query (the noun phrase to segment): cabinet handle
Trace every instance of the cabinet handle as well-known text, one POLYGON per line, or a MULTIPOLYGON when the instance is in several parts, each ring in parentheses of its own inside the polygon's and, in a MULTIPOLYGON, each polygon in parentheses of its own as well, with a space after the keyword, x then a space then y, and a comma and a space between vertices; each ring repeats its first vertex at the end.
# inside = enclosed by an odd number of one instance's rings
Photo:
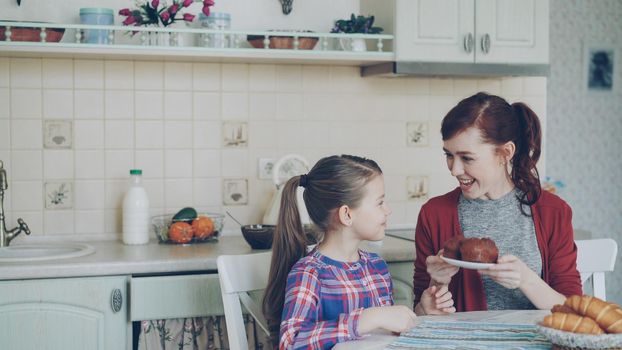
POLYGON ((467 53, 471 53, 473 49, 474 43, 474 38, 472 33, 468 33, 464 38, 464 43, 463 41, 464 48, 467 53))
POLYGON ((112 290, 111 297, 111 307, 114 313, 116 313, 120 311, 122 307, 123 301, 122 293, 120 289, 116 288, 112 290))
POLYGON ((486 54, 489 53, 490 49, 490 35, 487 33, 483 35, 481 39, 481 46, 482 52, 486 54))

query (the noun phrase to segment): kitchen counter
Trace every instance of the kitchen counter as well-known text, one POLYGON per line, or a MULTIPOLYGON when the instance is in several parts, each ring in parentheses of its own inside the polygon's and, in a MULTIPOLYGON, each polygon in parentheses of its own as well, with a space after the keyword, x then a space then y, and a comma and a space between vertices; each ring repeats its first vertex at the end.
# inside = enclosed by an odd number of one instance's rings
MULTIPOLYGON (((197 271, 217 271, 216 260, 219 255, 230 254, 246 254, 261 251, 251 249, 242 236, 221 236, 217 242, 203 243, 183 246, 161 244, 153 240, 145 245, 132 246, 124 245, 119 241, 93 241, 85 242, 95 248, 95 253, 85 256, 73 258, 26 262, 0 263, 0 280, 32 279, 39 278, 77 277, 115 275, 147 275, 170 274, 197 271)), ((362 243, 361 249, 378 253, 388 262, 410 262, 414 260, 415 251, 413 242, 394 237, 386 236, 381 245, 362 243)))

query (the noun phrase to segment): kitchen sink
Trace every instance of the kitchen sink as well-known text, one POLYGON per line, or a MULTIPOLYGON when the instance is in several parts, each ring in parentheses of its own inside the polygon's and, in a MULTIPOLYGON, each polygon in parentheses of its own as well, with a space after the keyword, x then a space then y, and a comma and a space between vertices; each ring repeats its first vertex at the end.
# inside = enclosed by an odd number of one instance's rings
POLYGON ((0 263, 5 262, 25 262, 56 259, 63 259, 79 257, 91 254, 95 252, 95 248, 87 244, 79 243, 63 243, 61 244, 31 244, 17 245, 0 248, 0 263))

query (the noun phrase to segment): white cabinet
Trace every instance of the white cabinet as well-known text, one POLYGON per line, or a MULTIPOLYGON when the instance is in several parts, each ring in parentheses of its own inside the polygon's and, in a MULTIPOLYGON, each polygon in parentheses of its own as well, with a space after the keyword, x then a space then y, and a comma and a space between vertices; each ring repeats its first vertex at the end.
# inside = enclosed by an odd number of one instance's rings
POLYGON ((86 349, 101 350, 105 349, 114 350, 127 348, 128 330, 127 288, 128 278, 121 276, 109 277, 69 278, 32 280, 4 281, 0 282, 0 339, 3 349, 35 350, 45 349, 82 350, 86 349))
POLYGON ((362 8, 368 12, 379 14, 379 25, 392 29, 395 36, 396 61, 440 62, 455 63, 537 64, 545 64, 549 62, 548 55, 549 37, 548 33, 549 19, 549 7, 548 0, 394 0, 391 15, 384 5, 384 9, 370 1, 363 0, 362 8))

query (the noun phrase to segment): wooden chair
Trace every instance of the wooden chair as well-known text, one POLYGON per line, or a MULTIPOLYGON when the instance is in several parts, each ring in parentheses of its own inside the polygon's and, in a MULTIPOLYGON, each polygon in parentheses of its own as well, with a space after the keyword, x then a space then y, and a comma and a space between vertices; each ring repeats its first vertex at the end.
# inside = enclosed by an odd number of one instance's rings
POLYGON ((217 258, 217 265, 229 342, 230 350, 245 350, 249 349, 243 318, 242 304, 255 320, 256 324, 265 334, 269 335, 268 327, 260 306, 251 297, 248 292, 262 290, 267 287, 271 256, 271 252, 241 255, 222 255, 217 258))
POLYGON ((585 291, 586 282, 591 278, 592 295, 606 301, 605 272, 613 272, 617 254, 617 244, 615 240, 607 238, 603 239, 579 240, 575 241, 578 250, 577 255, 577 269, 580 273, 583 286, 585 291))

